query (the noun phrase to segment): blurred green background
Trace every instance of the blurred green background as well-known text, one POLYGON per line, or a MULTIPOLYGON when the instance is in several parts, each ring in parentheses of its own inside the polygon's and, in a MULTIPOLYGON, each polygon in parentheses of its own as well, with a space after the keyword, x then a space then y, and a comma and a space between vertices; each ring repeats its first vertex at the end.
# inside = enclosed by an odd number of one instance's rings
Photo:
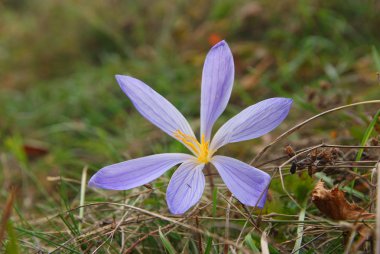
MULTIPOLYGON (((335 106, 357 101, 380 98, 380 88, 377 73, 380 68, 380 61, 376 56, 376 49, 380 49, 380 2, 376 1, 337 0, 333 1, 276 0, 260 1, 233 0, 195 1, 143 1, 100 0, 86 1, 65 0, 2 0, 0 4, 0 151, 1 155, 0 198, 5 201, 11 185, 19 186, 17 205, 18 220, 50 215, 78 205, 79 181, 84 167, 89 166, 89 176, 103 166, 123 160, 159 152, 185 151, 181 144, 172 140, 140 116, 114 80, 114 74, 128 74, 144 81, 174 104, 188 119, 195 129, 199 127, 200 82, 204 58, 210 47, 223 38, 229 43, 234 56, 236 68, 235 84, 229 106, 217 124, 218 125, 247 106, 266 98, 277 96, 291 97, 296 101, 289 117, 276 131, 257 140, 229 146, 221 152, 249 162, 262 147, 286 129, 314 114, 335 106)), ((358 116, 347 114, 318 122, 314 127, 292 137, 288 142, 295 142, 299 147, 325 140, 345 144, 358 144, 368 123, 367 113, 373 113, 376 109, 362 108, 358 116)), ((116 199, 125 194, 120 192, 109 196, 89 190, 89 201, 116 199)), ((164 199, 158 205, 148 200, 143 206, 147 209, 167 211, 164 199)), ((166 185, 168 178, 157 181, 157 185, 166 185)), ((282 156, 281 147, 277 147, 277 153, 269 156, 282 156)))

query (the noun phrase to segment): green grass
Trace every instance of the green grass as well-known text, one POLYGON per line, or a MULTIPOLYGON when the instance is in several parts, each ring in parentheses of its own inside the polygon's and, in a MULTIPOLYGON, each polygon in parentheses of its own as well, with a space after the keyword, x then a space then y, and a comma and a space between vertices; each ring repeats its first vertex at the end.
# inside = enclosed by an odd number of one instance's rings
MULTIPOLYGON (((286 188, 298 203, 306 204, 305 227, 287 221, 297 221, 300 210, 285 193, 277 175, 272 181, 267 204, 263 211, 253 210, 251 219, 238 200, 233 200, 230 213, 230 229, 225 227, 228 190, 217 175, 213 176, 216 185, 213 192, 208 182, 201 203, 184 217, 172 217, 168 211, 165 199, 166 186, 174 169, 152 183, 152 190, 142 187, 120 192, 89 189, 81 184, 83 168, 88 167, 87 179, 103 166, 125 160, 155 153, 187 151, 182 145, 168 137, 140 116, 114 80, 114 74, 128 74, 143 80, 168 99, 184 114, 195 129, 199 129, 200 86, 203 60, 210 46, 209 37, 214 34, 226 39, 233 51, 236 66, 235 85, 229 105, 217 123, 217 127, 249 105, 269 97, 284 96, 293 98, 295 103, 289 116, 279 128, 262 138, 224 147, 220 153, 249 162, 265 146, 286 130, 319 112, 347 103, 380 98, 380 91, 376 73, 380 71, 378 52, 380 41, 377 35, 380 22, 379 5, 370 1, 274 1, 218 0, 207 3, 202 1, 106 1, 97 0, 84 4, 75 1, 20 0, 0 2, 0 198, 5 201, 13 185, 20 189, 1 249, 10 253, 56 252, 73 253, 119 253, 136 244, 132 253, 198 253, 200 247, 207 253, 222 253, 225 245, 225 231, 229 230, 229 241, 250 251, 260 251, 261 232, 268 227, 269 250, 273 253, 292 252, 298 234, 302 236, 301 254, 315 249, 321 252, 342 252, 345 246, 341 236, 344 229, 329 221, 311 202, 310 195, 316 180, 304 174, 289 175, 287 166, 283 173, 286 188), (161 218, 122 206, 131 205, 166 217, 161 218), (306 225, 314 222, 318 225, 310 231, 306 225), (38 149, 37 156, 26 148, 38 149), (323 236, 314 239, 320 231, 326 232, 323 236), (199 225, 194 221, 198 215, 199 225), (252 219, 258 224, 254 228, 252 219)), ((257 164, 283 156, 283 148, 287 143, 299 150, 322 142, 343 145, 364 145, 379 136, 379 125, 371 119, 379 109, 379 105, 371 105, 341 111, 318 119, 274 147, 257 164), (370 124, 371 132, 363 139, 363 134, 370 124)), ((344 179, 328 171, 326 178, 357 194, 352 199, 365 209, 371 204, 373 188, 353 189, 350 178, 344 179)), ((259 167, 271 173, 285 160, 259 167)), ((368 168, 357 166, 358 173, 369 179, 368 168)), ((341 149, 354 161, 357 150, 341 149)), ((365 151, 370 158, 378 158, 378 151, 365 151)), ((228 249, 231 254, 235 247, 230 243, 228 249)))

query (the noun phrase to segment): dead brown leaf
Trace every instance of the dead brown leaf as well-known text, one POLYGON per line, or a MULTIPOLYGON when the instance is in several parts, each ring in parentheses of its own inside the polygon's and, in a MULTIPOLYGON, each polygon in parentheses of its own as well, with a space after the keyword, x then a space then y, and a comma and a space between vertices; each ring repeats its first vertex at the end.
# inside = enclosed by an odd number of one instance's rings
MULTIPOLYGON (((375 218, 375 214, 369 213, 364 209, 354 204, 349 203, 344 196, 344 192, 335 187, 331 190, 325 188, 323 182, 319 181, 314 188, 312 195, 312 200, 319 210, 328 217, 335 220, 355 220, 370 219, 375 218)), ((366 241, 374 234, 372 228, 365 224, 360 222, 352 225, 352 230, 358 232, 360 236, 355 243, 350 243, 350 253, 356 253, 364 243, 366 241)), ((349 242, 346 236, 344 241, 346 244, 349 242)))
POLYGON ((362 208, 354 204, 349 203, 346 199, 343 192, 337 188, 333 188, 332 190, 326 189, 323 182, 319 181, 316 185, 312 193, 312 200, 319 210, 328 217, 335 220, 351 220, 370 219, 375 217, 375 215, 367 212, 362 208))

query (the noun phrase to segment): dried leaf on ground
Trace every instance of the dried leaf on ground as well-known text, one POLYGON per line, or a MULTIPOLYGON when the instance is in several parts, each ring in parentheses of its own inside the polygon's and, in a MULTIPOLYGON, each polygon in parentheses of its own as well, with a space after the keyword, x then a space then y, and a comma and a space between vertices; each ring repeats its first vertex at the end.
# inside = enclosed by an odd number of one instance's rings
POLYGON ((362 208, 354 204, 349 203, 346 199, 343 192, 337 188, 333 188, 332 190, 326 189, 323 182, 319 181, 316 185, 312 193, 312 200, 319 210, 328 217, 335 220, 352 220, 369 219, 374 218, 375 215, 367 212, 362 208))
MULTIPOLYGON (((319 210, 328 217, 335 220, 354 220, 371 219, 375 217, 375 214, 369 213, 364 209, 354 204, 349 203, 344 196, 344 192, 340 190, 336 187, 331 190, 325 188, 323 182, 319 181, 314 188, 312 195, 312 200, 319 210)), ((352 243, 350 248, 350 253, 356 253, 360 248, 363 244, 366 241, 373 235, 373 231, 371 227, 363 223, 352 225, 352 230, 358 232, 360 236, 356 242, 352 243)), ((349 242, 347 238, 344 239, 346 244, 349 242)))

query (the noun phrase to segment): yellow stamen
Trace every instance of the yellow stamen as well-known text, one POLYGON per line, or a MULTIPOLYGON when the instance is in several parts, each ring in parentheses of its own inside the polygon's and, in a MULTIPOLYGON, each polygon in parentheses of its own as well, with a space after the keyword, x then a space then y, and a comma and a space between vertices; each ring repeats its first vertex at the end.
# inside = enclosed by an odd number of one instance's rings
POLYGON ((212 153, 210 152, 209 147, 209 141, 205 141, 205 135, 203 134, 201 138, 201 143, 199 143, 197 139, 195 137, 191 136, 188 135, 179 130, 177 130, 174 134, 175 137, 189 147, 189 148, 197 157, 199 162, 206 163, 210 161, 212 153))

